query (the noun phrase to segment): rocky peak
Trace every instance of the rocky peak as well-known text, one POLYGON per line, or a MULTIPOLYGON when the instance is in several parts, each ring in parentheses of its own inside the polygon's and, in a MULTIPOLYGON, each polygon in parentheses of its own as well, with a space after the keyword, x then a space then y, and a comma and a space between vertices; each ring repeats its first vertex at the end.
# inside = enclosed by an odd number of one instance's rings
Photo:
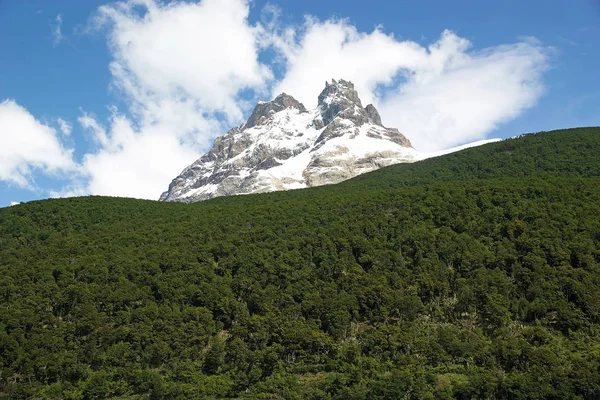
POLYGON ((286 93, 282 93, 273 100, 268 102, 258 102, 249 118, 243 127, 245 129, 253 127, 257 125, 261 125, 273 114, 288 108, 296 108, 301 112, 305 112, 307 111, 304 105, 286 93))
POLYGON ((338 81, 333 79, 331 84, 326 81, 325 88, 319 96, 318 101, 322 119, 323 125, 329 125, 334 119, 338 117, 349 120, 358 125, 369 123, 383 127, 380 115, 374 106, 370 104, 365 108, 363 108, 358 93, 355 89, 353 83, 342 79, 338 81))
POLYGON ((370 104, 366 106, 365 110, 369 118, 370 122, 374 124, 379 126, 383 126, 382 123, 381 118, 378 112, 374 106, 373 104, 370 104))
POLYGON ((356 104, 362 107, 358 92, 356 91, 352 82, 341 79, 338 81, 332 78, 332 83, 325 82, 325 87, 318 97, 318 102, 319 106, 325 106, 337 103, 347 103, 356 104))
POLYGON ((325 88, 320 94, 318 98, 318 104, 321 110, 321 114, 324 125, 327 125, 339 116, 345 117, 354 121, 357 118, 351 118, 356 115, 356 111, 363 110, 361 102, 357 92, 354 88, 354 83, 343 80, 336 81, 333 78, 331 84, 326 82, 325 88), (340 115, 342 113, 346 114, 344 116, 340 115))
POLYGON ((259 102, 246 123, 232 129, 226 134, 215 139, 212 149, 191 165, 172 181, 167 191, 161 196, 161 200, 192 202, 220 196, 302 188, 338 182, 381 167, 401 162, 411 162, 419 158, 407 138, 396 129, 383 127, 379 113, 372 104, 363 107, 352 82, 342 80, 327 82, 319 97, 318 107, 307 111, 303 105, 292 97, 284 93, 269 102, 259 102))

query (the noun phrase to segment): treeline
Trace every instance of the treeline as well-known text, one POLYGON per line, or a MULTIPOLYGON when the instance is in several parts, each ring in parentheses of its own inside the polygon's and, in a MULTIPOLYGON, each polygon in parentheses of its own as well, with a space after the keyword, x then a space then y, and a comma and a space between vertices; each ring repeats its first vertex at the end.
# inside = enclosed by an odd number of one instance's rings
POLYGON ((190 205, 100 197, 47 200, 0 209, 0 395, 8 398, 89 399, 116 398, 247 398, 280 399, 489 398, 592 398, 600 392, 600 186, 596 157, 581 157, 581 148, 596 149, 600 142, 600 128, 538 134, 453 154, 457 174, 437 179, 430 171, 446 171, 447 156, 408 166, 396 166, 335 186, 282 193, 224 198, 190 205), (479 176, 487 156, 494 167, 507 143, 527 166, 535 164, 538 172, 515 174, 490 171, 490 176, 479 176), (393 173, 411 168, 404 176, 393 173))

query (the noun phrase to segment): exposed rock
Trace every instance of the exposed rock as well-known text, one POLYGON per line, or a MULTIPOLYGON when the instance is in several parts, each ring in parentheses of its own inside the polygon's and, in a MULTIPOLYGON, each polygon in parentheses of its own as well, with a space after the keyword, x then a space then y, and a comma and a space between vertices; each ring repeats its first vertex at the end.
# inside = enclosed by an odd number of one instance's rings
POLYGON ((344 80, 332 80, 319 95, 317 108, 309 110, 291 96, 282 93, 272 101, 257 104, 247 122, 216 139, 211 150, 187 168, 171 182, 168 189, 159 199, 167 201, 195 202, 213 197, 291 189, 335 183, 378 168, 400 162, 411 162, 418 159, 418 155, 409 142, 397 129, 383 127, 378 111, 371 104, 364 108, 352 83, 344 80))
POLYGON ((275 113, 288 108, 295 108, 302 112, 306 112, 306 109, 303 104, 299 102, 291 96, 284 93, 282 93, 272 101, 259 103, 256 105, 251 115, 243 127, 246 129, 262 124, 270 118, 275 113))
POLYGON ((273 157, 269 157, 263 161, 259 162, 254 168, 254 170, 263 170, 278 166, 283 164, 279 162, 273 157))
POLYGON ((381 118, 378 112, 374 106, 372 105, 374 104, 370 104, 365 107, 365 110, 369 118, 369 121, 374 124, 379 126, 383 126, 382 123, 381 118))
POLYGON ((341 79, 338 84, 334 79, 332 84, 327 86, 321 93, 318 98, 318 104, 321 110, 322 121, 324 125, 328 125, 337 117, 348 119, 358 124, 363 124, 368 120, 368 116, 362 106, 359 96, 352 83, 341 79))

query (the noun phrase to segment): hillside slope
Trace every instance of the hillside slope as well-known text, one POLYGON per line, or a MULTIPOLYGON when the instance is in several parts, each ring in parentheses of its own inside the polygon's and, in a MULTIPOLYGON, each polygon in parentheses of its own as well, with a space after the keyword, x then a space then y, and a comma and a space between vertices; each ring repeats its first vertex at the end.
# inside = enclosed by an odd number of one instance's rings
POLYGON ((355 189, 394 187, 439 181, 494 178, 499 177, 544 177, 548 176, 575 177, 593 177, 600 176, 600 141, 598 137, 600 128, 577 128, 523 135, 516 138, 488 144, 411 164, 400 164, 362 175, 340 185, 355 189))
POLYGON ((534 134, 408 165, 392 166, 337 185, 256 195, 226 197, 189 205, 114 198, 94 197, 38 201, 0 210, 0 396, 11 398, 280 398, 293 399, 460 398, 592 398, 600 392, 600 166, 600 128, 587 128, 534 134))

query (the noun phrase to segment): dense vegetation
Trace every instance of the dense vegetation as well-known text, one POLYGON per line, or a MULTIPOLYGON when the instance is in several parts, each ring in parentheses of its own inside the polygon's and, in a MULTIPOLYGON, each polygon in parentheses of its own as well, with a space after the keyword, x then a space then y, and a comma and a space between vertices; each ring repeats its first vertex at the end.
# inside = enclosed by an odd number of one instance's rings
POLYGON ((76 198, 33 202, 0 210, 0 397, 69 399, 132 398, 260 398, 264 399, 493 398, 537 399, 594 398, 600 391, 600 131, 599 127, 542 133, 493 144, 414 164, 390 167, 335 186, 288 192, 226 198, 190 205, 101 197, 76 198))

